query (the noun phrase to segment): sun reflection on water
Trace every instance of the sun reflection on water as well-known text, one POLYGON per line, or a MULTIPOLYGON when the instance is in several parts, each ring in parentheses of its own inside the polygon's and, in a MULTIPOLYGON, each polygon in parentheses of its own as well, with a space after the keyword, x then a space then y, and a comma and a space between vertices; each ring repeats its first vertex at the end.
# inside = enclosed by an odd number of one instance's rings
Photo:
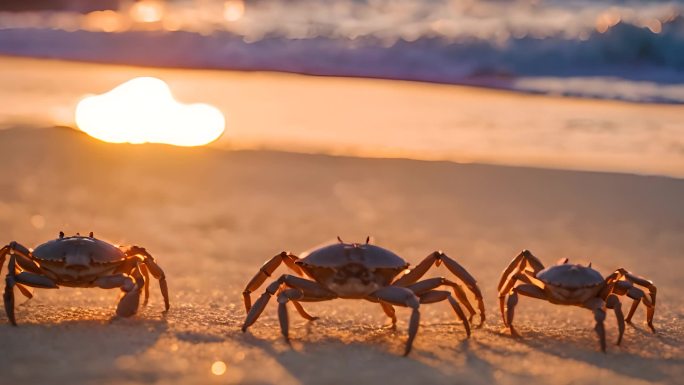
POLYGON ((224 375, 227 369, 227 368, 226 364, 222 361, 214 361, 211 367, 211 371, 213 375, 219 376, 224 375))
POLYGON ((89 96, 80 101, 76 109, 76 123, 81 130, 98 139, 114 143, 162 143, 183 146, 197 146, 207 144, 219 138, 224 131, 225 121, 223 114, 216 108, 207 104, 182 104, 175 100, 168 85, 160 79, 149 77, 141 77, 127 81, 108 92, 100 95, 89 96))
POLYGON ((423 2, 388 0, 360 1, 337 0, 332 2, 320 1, 271 1, 247 3, 243 0, 191 0, 179 1, 145 0, 131 1, 119 1, 119 6, 109 11, 96 11, 85 15, 72 11, 28 12, 16 13, 0 12, 0 30, 12 28, 52 28, 70 31, 81 30, 111 32, 136 31, 140 30, 183 31, 209 35, 215 32, 226 31, 242 36, 247 41, 257 41, 268 35, 283 35, 291 38, 344 37, 352 40, 364 37, 370 37, 389 42, 400 40, 413 41, 425 37, 439 37, 451 41, 467 40, 471 38, 484 39, 501 44, 513 38, 517 39, 529 36, 540 38, 559 36, 565 38, 586 40, 585 35, 596 32, 604 34, 619 23, 645 28, 656 34, 662 33, 668 24, 680 19, 683 6, 678 3, 645 2, 641 4, 623 4, 606 1, 590 3, 580 9, 564 2, 542 2, 535 0, 515 0, 511 6, 499 6, 487 1, 478 2, 453 0, 438 2, 423 2))
POLYGON ((227 0, 224 4, 224 10, 223 14, 224 18, 228 21, 236 21, 242 18, 244 14, 245 10, 245 3, 241 0, 227 0))
POLYGON ((164 14, 164 3, 160 1, 156 0, 143 0, 137 2, 130 8, 129 12, 131 17, 134 21, 144 23, 148 23, 157 22, 161 20, 164 14))

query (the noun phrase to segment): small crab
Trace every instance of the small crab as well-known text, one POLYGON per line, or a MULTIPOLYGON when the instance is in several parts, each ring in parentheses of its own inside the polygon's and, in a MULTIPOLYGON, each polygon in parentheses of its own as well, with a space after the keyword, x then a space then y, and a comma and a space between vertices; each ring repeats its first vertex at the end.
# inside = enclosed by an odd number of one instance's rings
POLYGON ((291 302, 302 317, 308 320, 317 319, 307 313, 299 302, 314 302, 338 299, 363 299, 380 304, 386 315, 396 324, 394 305, 412 308, 409 329, 409 333, 404 355, 408 355, 419 326, 419 305, 447 300, 464 325, 466 333, 470 337, 470 322, 476 313, 469 301, 461 285, 445 278, 432 278, 419 281, 434 264, 438 266, 442 263, 467 286, 478 302, 481 326, 485 319, 484 306, 481 293, 474 278, 458 263, 440 251, 433 252, 414 268, 409 270, 409 263, 389 250, 370 244, 368 237, 365 244, 345 243, 338 237, 339 242, 315 249, 302 258, 287 252, 280 253, 265 263, 247 285, 243 293, 247 315, 242 328, 243 333, 256 321, 273 295, 277 295, 279 317, 281 333, 289 344, 289 328, 287 303, 291 302), (250 294, 259 288, 283 262, 300 277, 286 274, 272 282, 252 307, 250 294), (448 291, 436 289, 444 286, 451 287, 457 300, 448 291), (466 307, 470 314, 468 319, 458 302, 466 307))
POLYGON ((149 274, 158 279, 165 304, 165 310, 169 309, 168 290, 164 272, 144 248, 137 246, 116 246, 94 237, 92 231, 87 237, 78 235, 67 237, 60 231, 59 238, 39 245, 32 251, 16 242, 12 242, 0 249, 0 271, 7 256, 9 257, 4 296, 4 304, 8 319, 16 326, 14 310, 14 287, 18 288, 20 292, 28 298, 32 298, 32 292, 28 287, 55 289, 61 286, 70 287, 97 287, 106 289, 119 288, 123 291, 116 312, 117 316, 128 317, 137 312, 141 292, 145 291, 145 305, 149 296, 149 274))
POLYGON ((647 326, 654 332, 653 319, 655 309, 657 289, 650 280, 634 275, 621 267, 604 279, 599 272, 591 268, 591 263, 587 266, 569 263, 567 258, 559 260, 557 264, 547 268, 527 249, 517 255, 503 272, 498 287, 500 308, 504 323, 514 337, 520 337, 513 326, 514 309, 518 301, 518 294, 549 301, 554 304, 579 306, 591 310, 594 314, 596 323, 595 328, 600 341, 600 348, 604 353, 606 348, 604 322, 606 315, 606 308, 613 309, 617 319, 619 333, 617 344, 621 343, 626 322, 630 321, 640 302, 646 305, 647 326), (623 315, 618 295, 626 295, 634 300, 626 319, 623 315), (635 284, 648 290, 648 295, 635 284))

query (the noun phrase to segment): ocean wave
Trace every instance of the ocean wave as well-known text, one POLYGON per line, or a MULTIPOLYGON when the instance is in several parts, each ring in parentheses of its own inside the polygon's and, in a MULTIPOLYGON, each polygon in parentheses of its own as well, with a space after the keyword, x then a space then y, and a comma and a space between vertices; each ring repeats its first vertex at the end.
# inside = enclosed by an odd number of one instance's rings
MULTIPOLYGON (((414 8, 408 19, 411 28, 405 28, 395 20, 385 29, 369 29, 376 20, 350 27, 348 16, 337 23, 306 20, 300 23, 274 22, 268 18, 272 9, 239 28, 231 30, 213 27, 208 30, 196 31, 190 27, 180 30, 130 28, 115 32, 105 32, 97 30, 46 28, 54 18, 30 19, 30 23, 7 23, 8 17, 0 17, 0 53, 7 54, 139 65, 244 70, 268 70, 320 75, 371 77, 484 86, 531 92, 625 100, 639 102, 684 103, 684 19, 679 15, 680 3, 659 3, 638 13, 624 11, 636 8, 597 7, 588 3, 568 2, 561 17, 551 12, 559 3, 549 2, 543 15, 556 21, 530 21, 532 16, 542 11, 528 9, 523 23, 519 14, 506 22, 503 4, 488 10, 490 25, 456 29, 452 21, 432 15, 418 17, 414 8), (578 15, 567 28, 559 28, 558 19, 565 20, 573 9, 584 9, 588 15, 578 15), (254 20, 271 21, 263 23, 271 28, 256 28, 254 20), (303 30, 294 28, 302 24, 309 27, 303 30)), ((434 13, 441 9, 430 2, 418 2, 434 13)), ((460 11, 461 22, 473 21, 464 17, 464 11, 460 11)), ((322 3, 298 1, 294 5, 322 3)), ((289 14, 302 14, 297 8, 289 14)))

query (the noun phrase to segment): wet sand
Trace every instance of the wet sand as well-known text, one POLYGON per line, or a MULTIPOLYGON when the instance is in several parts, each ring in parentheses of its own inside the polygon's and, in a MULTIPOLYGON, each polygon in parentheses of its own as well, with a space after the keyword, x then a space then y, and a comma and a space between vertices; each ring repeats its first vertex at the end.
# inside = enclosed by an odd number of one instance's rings
POLYGON ((308 76, 278 73, 154 68, 7 57, 0 56, 0 127, 13 127, 20 123, 73 126, 75 106, 85 95, 105 92, 136 76, 155 76, 167 82, 176 98, 185 103, 211 103, 226 115, 226 134, 211 146, 226 149, 261 149, 305 153, 318 153, 365 157, 393 157, 582 170, 623 172, 684 178, 684 127, 681 123, 684 109, 681 105, 651 104, 527 94, 470 87, 387 80, 308 76))
MULTIPOLYGON (((209 148, 176 148, 160 145, 107 145, 69 129, 37 129, 25 128, 0 130, 0 233, 6 242, 14 239, 30 247, 55 237, 60 230, 70 233, 94 231, 96 236, 118 243, 136 243, 149 249, 166 271, 171 291, 172 311, 162 316, 161 295, 154 289, 149 306, 132 319, 111 321, 118 292, 95 289, 37 290, 35 298, 18 306, 16 329, 0 314, 0 384, 149 384, 244 383, 249 384, 424 383, 447 384, 677 384, 684 377, 684 302, 680 293, 684 262, 684 180, 672 178, 392 159, 365 159, 264 151, 226 151, 209 148), (260 320, 244 335, 239 329, 244 316, 240 292, 265 259, 283 250, 298 252, 338 236, 357 242, 370 235, 414 264, 438 248, 460 261, 478 280, 487 304, 487 322, 468 339, 447 304, 423 305, 421 326, 410 357, 401 358, 409 313, 400 308, 397 331, 387 327, 388 321, 377 304, 343 300, 306 305, 308 310, 322 319, 308 324, 291 311, 292 349, 280 339, 275 305, 271 303, 260 320), (521 248, 529 248, 548 265, 563 257, 590 262, 605 275, 622 266, 653 280, 659 289, 655 336, 643 324, 645 310, 639 310, 620 347, 615 346, 616 328, 614 316, 609 313, 606 324, 609 343, 607 355, 599 352, 590 311, 558 306, 522 297, 515 320, 524 338, 516 342, 503 331, 497 308, 495 289, 500 272, 521 248), (225 361, 228 371, 219 377, 210 372, 213 361, 225 361)), ((449 275, 442 267, 434 275, 449 275)))

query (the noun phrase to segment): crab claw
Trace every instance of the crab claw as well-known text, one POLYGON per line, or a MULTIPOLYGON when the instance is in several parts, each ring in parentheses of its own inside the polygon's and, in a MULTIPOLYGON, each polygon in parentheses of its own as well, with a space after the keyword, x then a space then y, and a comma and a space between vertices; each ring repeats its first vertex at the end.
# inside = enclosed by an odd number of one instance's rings
POLYGON ((130 317, 134 315, 137 311, 139 305, 140 293, 127 293, 121 300, 117 306, 116 315, 122 317, 130 317))
POLYGON ((141 294, 141 289, 145 282, 140 279, 136 279, 135 285, 131 288, 123 286, 124 293, 117 306, 116 315, 123 317, 129 317, 133 315, 137 312, 139 306, 141 294))

